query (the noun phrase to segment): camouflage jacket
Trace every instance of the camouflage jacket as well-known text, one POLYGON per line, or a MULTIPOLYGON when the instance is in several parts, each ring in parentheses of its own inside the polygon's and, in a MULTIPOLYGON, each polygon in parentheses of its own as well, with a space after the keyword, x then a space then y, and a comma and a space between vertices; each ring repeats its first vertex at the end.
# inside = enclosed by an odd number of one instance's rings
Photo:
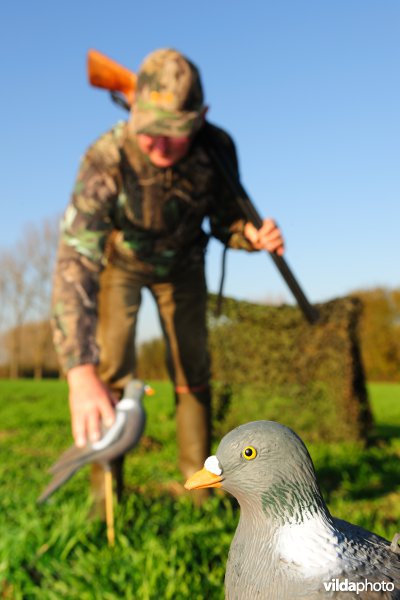
MULTIPOLYGON (((186 157, 169 169, 156 168, 138 148, 134 137, 127 135, 127 123, 118 124, 94 143, 83 157, 72 197, 61 223, 61 231, 53 291, 53 328, 55 345, 63 368, 67 370, 79 364, 98 363, 98 349, 95 341, 97 296, 100 272, 107 263, 142 274, 154 281, 172 280, 175 272, 183 268, 192 261, 202 260, 208 238, 201 227, 205 217, 209 218, 211 234, 230 247, 252 250, 243 233, 244 222, 235 201, 200 143, 195 141, 186 157)), ((235 149, 232 140, 221 129, 213 129, 237 166, 235 149)))

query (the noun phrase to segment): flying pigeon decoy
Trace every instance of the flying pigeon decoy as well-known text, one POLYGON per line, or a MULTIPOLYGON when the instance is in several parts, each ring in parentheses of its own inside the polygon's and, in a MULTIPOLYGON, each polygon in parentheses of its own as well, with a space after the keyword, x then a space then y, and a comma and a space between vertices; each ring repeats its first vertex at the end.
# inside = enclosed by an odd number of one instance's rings
POLYGON ((39 497, 38 503, 43 503, 64 483, 68 480, 83 466, 89 463, 97 463, 108 467, 113 460, 126 453, 137 445, 145 427, 146 415, 142 400, 143 396, 149 388, 141 380, 132 379, 124 389, 123 397, 116 406, 114 423, 108 428, 104 428, 102 438, 95 442, 88 442, 84 447, 79 448, 74 445, 64 452, 60 458, 48 471, 54 476, 50 483, 39 497))
POLYGON ((225 598, 231 600, 295 600, 300 599, 324 600, 328 598, 366 600, 375 598, 400 599, 400 550, 397 536, 391 544, 383 538, 348 522, 332 517, 322 497, 311 458, 303 442, 291 429, 273 421, 256 421, 237 427, 222 439, 215 456, 211 456, 205 461, 204 468, 189 478, 185 485, 187 490, 217 486, 231 493, 238 501, 241 509, 239 523, 229 551, 225 577, 225 598))

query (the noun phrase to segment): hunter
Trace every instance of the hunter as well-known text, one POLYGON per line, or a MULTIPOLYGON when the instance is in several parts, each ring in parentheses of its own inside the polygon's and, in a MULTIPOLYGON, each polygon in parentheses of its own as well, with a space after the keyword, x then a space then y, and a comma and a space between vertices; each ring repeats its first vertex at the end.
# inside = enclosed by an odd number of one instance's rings
POLYGON ((144 61, 138 73, 137 90, 128 121, 120 122, 95 142, 83 157, 71 199, 62 221, 53 292, 53 325, 55 346, 68 381, 73 436, 77 447, 99 438, 101 421, 110 426, 114 418, 114 407, 125 385, 135 374, 135 331, 142 289, 149 289, 156 303, 167 348, 167 366, 175 390, 179 466, 185 480, 201 467, 209 454, 211 425, 210 370, 206 321, 207 290, 204 271, 205 251, 209 237, 202 228, 203 219, 208 218, 210 233, 228 247, 250 251, 264 249, 282 256, 285 245, 280 231, 273 219, 265 219, 259 230, 244 220, 232 194, 209 157, 199 132, 206 126, 212 129, 237 173, 237 159, 233 141, 223 130, 205 122, 206 111, 199 71, 191 61, 174 49, 161 49, 150 54, 144 61))

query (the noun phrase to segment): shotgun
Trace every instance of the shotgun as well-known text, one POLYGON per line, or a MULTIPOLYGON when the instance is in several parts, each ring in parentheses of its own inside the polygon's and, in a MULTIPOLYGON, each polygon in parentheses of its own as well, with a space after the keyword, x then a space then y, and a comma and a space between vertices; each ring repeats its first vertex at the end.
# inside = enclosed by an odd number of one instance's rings
MULTIPOLYGON (((88 52, 87 68, 89 81, 92 86, 99 87, 110 91, 113 101, 129 111, 134 100, 137 80, 136 76, 133 72, 101 53, 93 49, 88 52)), ((239 180, 225 152, 220 146, 212 131, 211 127, 206 123, 199 134, 202 138, 210 157, 226 181, 237 201, 246 220, 250 222, 258 229, 262 226, 262 220, 257 210, 239 180)), ((292 293, 309 324, 315 324, 320 317, 316 308, 310 304, 285 259, 275 253, 269 253, 275 265, 278 269, 292 293)))
POLYGON ((105 55, 93 49, 88 51, 87 62, 88 79, 92 86, 104 89, 110 91, 114 100, 128 110, 133 102, 135 96, 137 76, 131 71, 105 55))

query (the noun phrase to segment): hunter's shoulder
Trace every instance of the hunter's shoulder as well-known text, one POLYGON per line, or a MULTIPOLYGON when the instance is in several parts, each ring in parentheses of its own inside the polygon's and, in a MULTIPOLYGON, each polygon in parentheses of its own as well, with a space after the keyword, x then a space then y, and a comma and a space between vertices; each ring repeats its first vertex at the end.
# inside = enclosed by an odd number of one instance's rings
POLYGON ((123 121, 119 122, 110 129, 98 137, 88 148, 84 155, 83 160, 99 167, 110 168, 119 164, 120 158, 120 150, 123 144, 126 134, 126 122, 123 121))
POLYGON ((205 125, 207 133, 212 136, 222 144, 226 146, 231 148, 235 148, 235 143, 231 135, 227 131, 220 127, 207 121, 206 125, 205 125))

